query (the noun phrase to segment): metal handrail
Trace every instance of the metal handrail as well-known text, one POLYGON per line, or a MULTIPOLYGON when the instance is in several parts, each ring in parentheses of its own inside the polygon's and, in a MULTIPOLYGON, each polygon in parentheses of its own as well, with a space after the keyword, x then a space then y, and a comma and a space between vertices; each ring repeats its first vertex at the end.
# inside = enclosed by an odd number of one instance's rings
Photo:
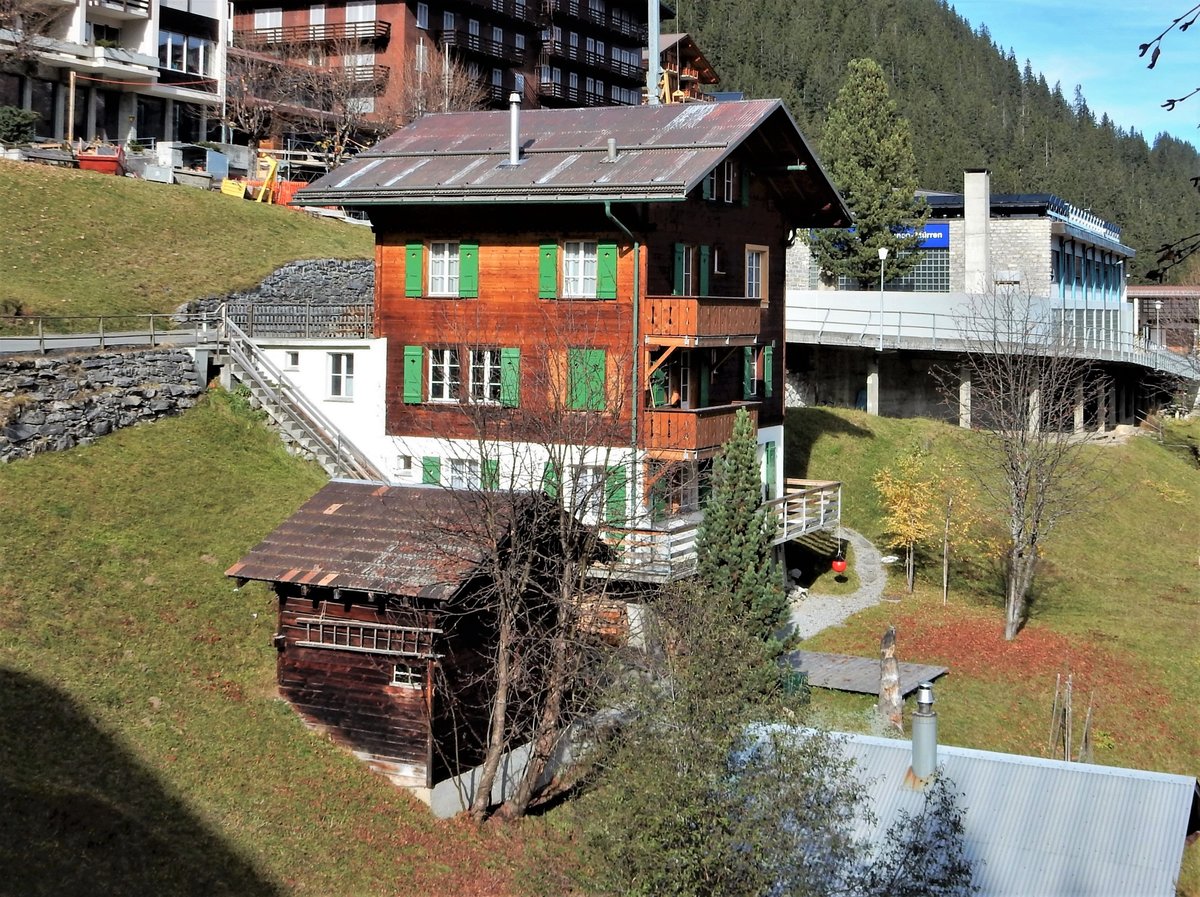
POLYGON ((220 318, 214 313, 202 312, 181 315, 174 313, 148 313, 113 315, 67 316, 26 316, 8 315, 0 316, 0 326, 25 331, 0 334, 0 354, 27 351, 21 345, 35 342, 34 350, 44 355, 58 344, 73 343, 69 348, 104 348, 146 344, 153 348, 165 343, 180 345, 182 341, 170 338, 171 334, 192 334, 188 345, 200 345, 208 333, 215 333, 220 318), (71 330, 68 322, 84 322, 96 326, 94 330, 71 330), (134 321, 134 329, 121 329, 120 324, 134 321), (56 326, 68 321, 67 330, 56 326), (135 326, 140 322, 145 322, 142 328, 135 326))
POLYGON ((247 376, 275 402, 308 436, 333 454, 342 472, 365 480, 382 480, 383 475, 360 449, 350 440, 343 436, 339 428, 322 413, 258 348, 242 329, 222 315, 222 339, 232 359, 241 366, 247 376), (275 382, 268 381, 264 374, 275 382))

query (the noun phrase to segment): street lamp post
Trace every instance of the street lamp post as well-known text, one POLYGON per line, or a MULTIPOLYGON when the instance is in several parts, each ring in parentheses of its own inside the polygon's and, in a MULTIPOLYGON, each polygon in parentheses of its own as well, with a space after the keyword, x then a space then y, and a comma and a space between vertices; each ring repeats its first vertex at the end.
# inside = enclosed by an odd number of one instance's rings
POLYGON ((878 255, 880 262, 880 301, 879 310, 880 314, 878 351, 883 352, 884 322, 884 281, 885 265, 889 250, 885 245, 878 248, 878 255))
POLYGON ((1163 346, 1161 323, 1161 312, 1163 304, 1161 300, 1155 300, 1154 304, 1155 312, 1155 319, 1156 341, 1159 347, 1163 346))

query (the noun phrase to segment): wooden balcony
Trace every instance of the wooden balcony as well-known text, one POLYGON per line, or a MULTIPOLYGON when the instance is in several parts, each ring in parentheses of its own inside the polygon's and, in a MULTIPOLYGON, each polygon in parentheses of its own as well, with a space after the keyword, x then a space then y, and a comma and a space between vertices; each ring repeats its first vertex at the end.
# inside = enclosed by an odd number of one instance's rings
POLYGON ((643 445, 651 457, 678 460, 706 457, 714 455, 732 434, 737 409, 745 407, 749 412, 753 426, 757 428, 758 408, 753 402, 696 409, 666 408, 647 409, 643 416, 645 424, 642 434, 643 445))
MULTIPOLYGON (((616 553, 613 562, 593 568, 592 575, 605 578, 660 583, 681 579, 693 575, 696 569, 696 545, 701 519, 699 513, 691 513, 653 527, 637 528, 611 528, 603 534, 616 553)), ((784 495, 764 506, 776 518, 777 528, 773 543, 778 545, 816 531, 835 530, 840 522, 841 482, 805 480, 788 478, 784 495)))
POLYGON ((741 298, 664 296, 649 296, 642 301, 640 329, 647 343, 657 345, 674 345, 687 347, 750 344, 756 340, 760 330, 761 310, 758 302, 741 298))
POLYGON ((235 34, 236 44, 245 47, 286 44, 310 44, 339 41, 347 41, 367 43, 383 43, 390 37, 391 24, 380 19, 360 22, 325 23, 238 30, 235 34))

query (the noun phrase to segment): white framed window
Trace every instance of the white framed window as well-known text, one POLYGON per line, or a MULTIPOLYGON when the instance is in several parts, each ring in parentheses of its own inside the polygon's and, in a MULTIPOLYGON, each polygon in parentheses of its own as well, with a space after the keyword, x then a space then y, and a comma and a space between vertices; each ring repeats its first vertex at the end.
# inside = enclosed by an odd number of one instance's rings
POLYGON ((481 28, 479 20, 471 19, 468 22, 468 32, 471 37, 479 37, 481 28))
POLYGON ((519 93, 523 94, 525 89, 525 75, 519 72, 514 74, 514 90, 519 93))
POLYGON ((492 39, 495 44, 502 45, 504 41, 504 33, 502 28, 493 26, 492 31, 492 39))
POLYGON ((406 480, 412 479, 416 468, 413 456, 405 454, 400 454, 395 457, 393 468, 393 474, 397 479, 406 480))
POLYGON ((443 29, 447 31, 453 31, 455 28, 455 13, 446 10, 443 14, 443 29))
POLYGON ((606 469, 601 465, 576 465, 572 472, 572 480, 574 512, 586 521, 595 522, 603 519, 605 504, 605 485, 606 469))
POLYGON ((286 350, 285 356, 284 370, 294 371, 299 369, 300 352, 296 350, 286 350))
POLYGON ((416 71, 422 73, 428 72, 429 68, 428 61, 428 45, 423 38, 417 40, 415 47, 415 55, 414 66, 416 71))
POLYGON ((434 242, 430 244, 429 265, 429 296, 459 296, 459 244, 455 242, 434 242))
POLYGON ((715 246, 712 249, 711 259, 712 265, 712 273, 716 275, 722 275, 726 273, 724 267, 724 252, 721 247, 715 246))
POLYGON ((526 47, 526 42, 525 35, 517 31, 514 35, 514 48, 523 52, 526 47))
POLYGON ((491 82, 494 87, 502 87, 503 77, 503 70, 498 68, 493 68, 491 72, 491 82))
POLYGON ((449 488, 460 490, 477 489, 481 486, 480 471, 480 463, 478 459, 450 459, 449 466, 449 488))
POLYGON ((455 401, 459 399, 460 391, 460 368, 457 348, 438 348, 429 350, 429 401, 455 401))
POLYGON ((696 246, 688 244, 683 247, 683 264, 681 290, 681 295, 686 296, 696 295, 695 291, 696 283, 695 273, 696 267, 696 246))
POLYGON ((563 296, 570 298, 594 298, 597 294, 597 243, 593 241, 566 241, 563 245, 563 296))
POLYGON ((745 294, 748 299, 757 299, 765 306, 768 298, 765 279, 768 272, 768 251, 766 247, 760 246, 747 245, 745 259, 745 294))
POLYGON ((329 362, 329 398, 349 399, 353 398, 354 357, 352 353, 333 352, 328 354, 329 362))
POLYGON ((394 664, 391 685, 397 687, 419 690, 424 688, 424 672, 416 666, 408 664, 394 664))
POLYGON ((427 30, 429 27, 429 7, 427 3, 422 2, 418 2, 416 6, 416 23, 418 28, 427 30))
POLYGON ((501 399, 501 354, 499 349, 470 349, 470 396, 473 403, 499 403, 501 399))

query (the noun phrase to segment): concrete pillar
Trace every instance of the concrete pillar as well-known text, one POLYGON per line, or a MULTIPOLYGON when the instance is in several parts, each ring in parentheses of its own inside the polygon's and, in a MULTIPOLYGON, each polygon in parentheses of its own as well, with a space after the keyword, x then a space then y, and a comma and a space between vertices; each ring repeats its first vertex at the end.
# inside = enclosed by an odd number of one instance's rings
POLYGON ((878 361, 869 361, 867 372, 867 413, 876 416, 880 415, 880 377, 878 361))
POLYGON ((968 293, 981 294, 989 292, 993 287, 990 271, 989 225, 990 221, 990 174, 987 169, 972 169, 964 172, 964 244, 965 288, 968 293))
POLYGON ((1073 412, 1073 426, 1074 432, 1078 434, 1084 432, 1085 423, 1084 386, 1082 382, 1076 384, 1073 412))
POLYGON ((960 370, 960 381, 958 403, 959 427, 969 429, 972 424, 971 393, 971 376, 970 369, 964 366, 960 370))
POLYGON ((1109 428, 1114 427, 1116 422, 1114 418, 1117 398, 1115 386, 1110 385, 1106 391, 1106 398, 1104 412, 1104 427, 1109 428))
POLYGON ((1104 433, 1107 429, 1108 419, 1110 412, 1110 396, 1116 391, 1111 388, 1109 389, 1100 391, 1098 398, 1097 421, 1097 432, 1104 433))
POLYGON ((1029 414, 1028 419, 1028 432, 1035 433, 1041 429, 1041 404, 1040 389, 1036 388, 1029 394, 1028 410, 1029 414))

